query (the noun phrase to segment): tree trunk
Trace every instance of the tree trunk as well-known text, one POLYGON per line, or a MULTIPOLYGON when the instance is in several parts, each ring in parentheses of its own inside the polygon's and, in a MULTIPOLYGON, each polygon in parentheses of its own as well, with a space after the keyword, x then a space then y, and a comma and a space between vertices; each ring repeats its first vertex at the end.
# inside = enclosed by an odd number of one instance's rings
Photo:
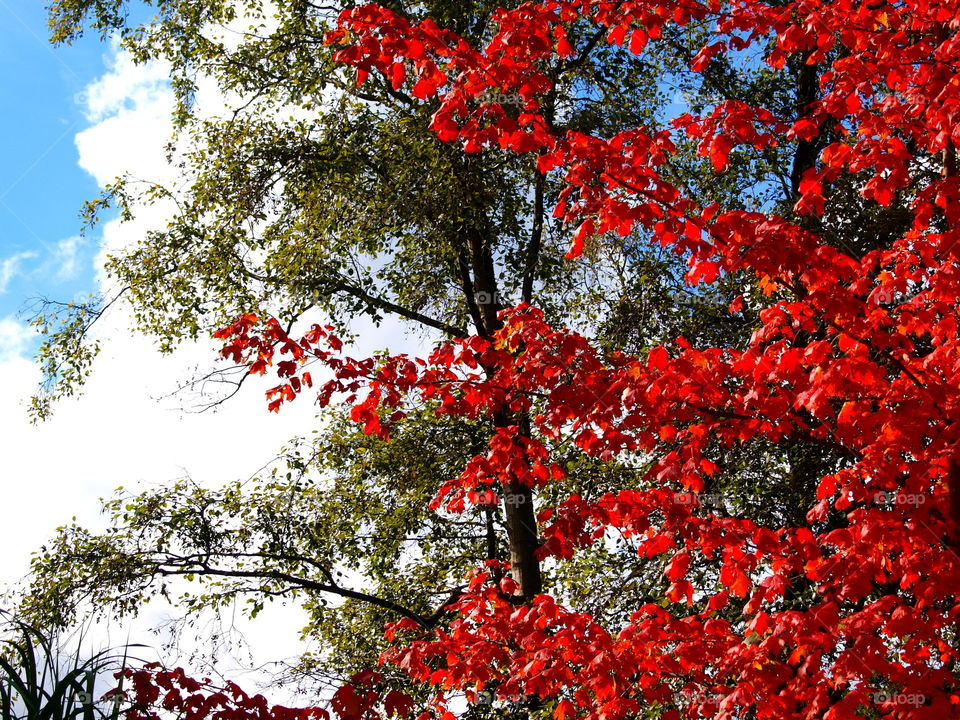
MULTIPOLYGON (((512 481, 503 487, 505 515, 512 577, 519 587, 519 596, 528 600, 541 593, 543 589, 540 563, 536 556, 536 551, 540 545, 533 502, 534 498, 533 489, 512 481)), ((469 248, 473 274, 474 300, 479 309, 484 326, 477 329, 484 337, 490 337, 503 326, 497 315, 501 308, 492 253, 489 244, 483 241, 484 234, 473 227, 468 234, 469 248)), ((529 418, 511 416, 505 412, 498 412, 494 418, 494 429, 516 426, 519 433, 529 436, 529 418)), ((494 368, 486 368, 489 374, 494 368)))
MULTIPOLYGON (((805 59, 810 53, 806 53, 800 57, 805 61, 798 70, 797 81, 796 112, 798 117, 802 116, 808 109, 809 105, 817 100, 818 94, 818 81, 819 77, 818 66, 806 64, 805 59)), ((800 183, 804 173, 815 166, 818 154, 818 145, 819 139, 815 137, 809 140, 800 140, 795 151, 790 176, 790 184, 794 199, 798 198, 800 183)))
POLYGON ((539 544, 536 521, 533 505, 533 492, 531 488, 513 483, 505 488, 505 508, 509 542, 511 570, 512 576, 519 586, 519 593, 526 601, 543 592, 542 577, 539 560, 534 556, 539 544))

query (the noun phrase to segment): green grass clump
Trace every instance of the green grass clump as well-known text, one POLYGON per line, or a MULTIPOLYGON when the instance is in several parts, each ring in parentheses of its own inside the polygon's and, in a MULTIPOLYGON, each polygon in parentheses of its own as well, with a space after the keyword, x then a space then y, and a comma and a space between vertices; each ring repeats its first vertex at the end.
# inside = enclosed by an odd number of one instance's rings
POLYGON ((0 627, 0 720, 118 720, 122 711, 121 705, 123 678, 121 673, 108 701, 103 698, 103 692, 96 694, 105 680, 109 681, 126 667, 128 646, 122 653, 115 650, 103 650, 85 658, 81 652, 82 633, 78 639, 76 651, 68 651, 59 643, 58 638, 21 621, 7 617, 0 627))

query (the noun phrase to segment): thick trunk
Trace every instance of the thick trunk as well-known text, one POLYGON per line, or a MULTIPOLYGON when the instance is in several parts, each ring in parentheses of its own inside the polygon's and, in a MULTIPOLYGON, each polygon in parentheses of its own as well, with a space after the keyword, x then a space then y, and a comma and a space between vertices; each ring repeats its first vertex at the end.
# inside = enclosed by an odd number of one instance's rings
MULTIPOLYGON (((541 593, 543 589, 540 563, 536 556, 536 552, 540 545, 534 508, 534 496, 533 489, 516 482, 510 482, 503 487, 505 519, 508 537, 509 555, 511 574, 519 589, 519 596, 528 600, 541 593)), ((498 412, 494 418, 494 428, 516 427, 519 434, 529 436, 530 431, 528 418, 498 412)))
POLYGON ((475 301, 483 321, 482 333, 487 336, 491 336, 501 325, 498 316, 501 307, 499 292, 490 244, 484 240, 484 236, 476 229, 471 229, 470 242, 471 263, 473 270, 475 301))
MULTIPOLYGON (((519 586, 519 595, 527 600, 541 593, 543 588, 540 563, 536 556, 539 543, 533 500, 533 490, 513 481, 503 488, 505 517, 512 577, 519 586)), ((470 232, 469 245, 473 275, 474 298, 484 325, 478 329, 483 336, 490 337, 503 326, 497 315, 501 308, 491 248, 480 232, 470 232)), ((529 423, 525 417, 518 418, 501 412, 494 417, 494 428, 517 426, 520 433, 529 434, 529 423)))
POLYGON ((539 542, 535 515, 533 505, 533 492, 531 488, 514 483, 505 488, 505 510, 509 541, 510 559, 512 575, 519 587, 519 595, 528 600, 541 593, 543 589, 540 564, 535 555, 539 542))
MULTIPOLYGON (((469 314, 481 338, 491 338, 503 325, 498 315, 503 306, 499 292, 496 266, 493 251, 493 231, 481 209, 482 188, 471 187, 469 180, 471 176, 469 159, 460 158, 463 201, 465 211, 457 237, 452 239, 457 256, 459 279, 469 314)), ((539 543, 533 500, 534 491, 514 481, 505 483, 502 489, 511 574, 518 586, 518 596, 528 600, 543 591, 540 563, 536 556, 539 543)), ((543 180, 538 178, 535 226, 522 277, 524 301, 532 297, 532 286, 540 251, 543 207, 543 180)), ((530 435, 529 418, 502 411, 494 416, 494 429, 516 427, 519 434, 530 435)), ((492 559, 496 557, 497 542, 491 535, 493 529, 488 524, 486 553, 492 559)), ((487 375, 493 374, 494 368, 486 367, 487 375)))
MULTIPOLYGON (((818 154, 818 137, 808 140, 802 140, 798 142, 794 155, 790 176, 790 185, 794 200, 799 194, 799 187, 804 173, 815 166, 818 154)), ((818 96, 818 66, 804 63, 799 69, 797 79, 796 111, 798 117, 805 114, 810 104, 816 101, 818 96)))

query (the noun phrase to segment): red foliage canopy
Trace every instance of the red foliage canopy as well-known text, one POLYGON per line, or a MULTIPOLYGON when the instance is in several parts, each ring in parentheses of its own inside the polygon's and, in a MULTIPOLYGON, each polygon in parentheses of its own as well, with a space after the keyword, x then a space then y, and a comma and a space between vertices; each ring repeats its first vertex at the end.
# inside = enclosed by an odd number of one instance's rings
POLYGON ((224 352, 262 374, 272 364, 284 382, 269 392, 274 410, 313 383, 301 363, 319 358, 334 374, 318 388, 321 404, 343 395, 367 432, 384 435, 411 396, 433 399, 443 414, 468 417, 527 412, 536 431, 527 436, 501 426, 486 451, 440 489, 434 503, 453 511, 498 500, 496 492, 511 481, 537 488, 564 481, 564 468, 552 460, 551 444, 561 438, 599 459, 637 452, 657 453, 650 489, 622 491, 589 504, 575 495, 543 514, 542 558, 568 559, 613 529, 642 539, 641 554, 665 558, 669 606, 639 606, 625 627, 609 629, 543 595, 518 606, 510 579, 481 568, 454 607, 456 619, 442 629, 424 630, 406 619, 387 630, 395 645, 384 658, 440 692, 493 689, 501 697, 529 696, 554 705, 556 719, 618 720, 658 702, 668 718, 960 718, 960 602, 960 344, 958 336, 960 189, 954 151, 960 140, 960 1, 854 1, 549 0, 498 12, 498 30, 486 47, 476 48, 429 20, 415 23, 373 4, 345 11, 328 41, 343 44, 336 57, 356 67, 358 83, 378 71, 418 99, 439 98, 432 129, 472 153, 492 146, 537 155, 541 172, 561 172, 567 185, 554 215, 578 225, 568 256, 579 256, 589 235, 644 228, 655 241, 690 259, 689 282, 713 282, 721 273, 746 272, 766 291, 761 323, 746 348, 694 347, 680 339, 641 358, 603 354, 575 332, 550 328, 537 309, 522 306, 504 313, 504 328, 491 340, 475 337, 446 342, 427 358, 391 357, 350 360, 324 327, 290 339, 277 322, 247 315, 218 334, 230 344, 224 352), (699 73, 715 54, 761 48, 774 69, 794 55, 824 66, 819 97, 794 121, 740 102, 721 102, 701 117, 683 114, 667 129, 639 128, 607 138, 554 130, 537 101, 552 85, 538 65, 545 57, 575 55, 563 28, 576 19, 608 28, 607 40, 639 53, 670 24, 694 20, 715 20, 714 35, 692 64, 699 73), (811 138, 827 123, 841 131, 799 183, 798 215, 824 212, 824 189, 843 174, 855 174, 867 201, 908 206, 913 218, 909 231, 884 248, 853 258, 787 218, 697 203, 659 175, 678 131, 688 134, 721 173, 733 148, 757 148, 811 138), (732 446, 762 438, 774 443, 797 437, 848 457, 844 469, 819 479, 816 502, 802 527, 769 527, 708 512, 697 499, 707 477, 723 470, 708 456, 711 443, 732 446), (519 93, 525 104, 516 119, 491 100, 498 93, 519 93), (717 614, 732 596, 747 599, 743 617, 734 623, 717 614), (920 184, 911 168, 920 161, 941 163, 940 177, 920 184), (693 580, 688 573, 694 556, 714 569, 713 581, 693 580), (786 603, 801 582, 814 588, 812 601, 786 603))

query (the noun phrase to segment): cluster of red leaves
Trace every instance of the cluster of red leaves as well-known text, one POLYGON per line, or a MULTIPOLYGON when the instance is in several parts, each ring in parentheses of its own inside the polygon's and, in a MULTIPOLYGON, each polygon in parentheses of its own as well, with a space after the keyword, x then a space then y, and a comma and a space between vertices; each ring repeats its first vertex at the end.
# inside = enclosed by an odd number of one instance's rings
MULTIPOLYGON (((333 356, 307 338, 294 342, 272 323, 268 347, 297 348, 296 354, 323 359, 335 374, 319 388, 322 402, 345 393, 355 419, 386 438, 391 418, 413 399, 431 399, 441 413, 471 417, 507 410, 531 414, 535 437, 522 437, 509 427, 498 430, 485 454, 475 457, 460 475, 442 486, 434 503, 453 511, 496 500, 495 492, 512 481, 538 487, 564 479, 563 468, 550 460, 549 442, 563 440, 590 455, 609 459, 621 453, 658 452, 650 476, 654 489, 624 491, 588 504, 575 495, 541 515, 545 540, 540 557, 568 558, 612 529, 639 538, 641 555, 664 558, 668 600, 690 611, 679 618, 654 605, 638 609, 631 624, 612 635, 581 614, 567 612, 546 596, 520 610, 481 574, 455 607, 461 618, 430 639, 420 639, 388 655, 416 678, 448 688, 480 690, 489 683, 503 698, 519 694, 564 699, 593 718, 623 717, 642 703, 675 697, 680 683, 694 717, 750 706, 766 717, 829 717, 852 717, 861 703, 882 708, 886 683, 895 683, 903 697, 924 697, 924 707, 901 707, 886 701, 890 717, 912 717, 936 708, 946 716, 956 711, 952 667, 959 655, 952 639, 959 617, 960 564, 943 473, 958 441, 956 361, 951 359, 949 383, 926 354, 913 365, 908 352, 901 355, 902 371, 893 379, 887 356, 831 327, 826 338, 797 349, 788 342, 795 330, 786 300, 771 306, 767 323, 747 350, 696 349, 680 342, 675 354, 658 347, 645 358, 603 357, 579 334, 551 329, 536 309, 522 307, 504 315, 505 326, 491 342, 475 337, 446 343, 424 360, 393 355, 359 361, 333 356), (826 444, 855 458, 843 471, 822 478, 808 528, 766 528, 744 519, 700 513, 697 494, 718 468, 708 455, 713 442, 729 446, 762 437, 775 442, 788 436, 826 444), (815 588, 816 600, 801 609, 783 609, 785 598, 806 584, 815 588), (737 626, 715 616, 733 595, 748 600, 737 626), (694 554, 713 568, 712 581, 695 586, 688 576, 694 554), (843 514, 832 530, 819 531, 831 508, 843 514), (611 695, 611 676, 629 684, 611 695)), ((265 343, 242 323, 234 328, 233 347, 255 347, 260 360, 265 343)))
MULTIPOLYGON (((656 456, 648 487, 607 496, 591 504, 576 496, 543 513, 543 558, 568 559, 612 529, 641 540, 641 555, 663 560, 669 605, 639 607, 626 627, 610 630, 544 596, 517 608, 509 588, 482 571, 457 604, 453 623, 397 646, 386 655, 415 678, 450 690, 494 690, 500 697, 535 696, 555 704, 555 715, 617 720, 654 701, 671 717, 856 718, 867 708, 878 718, 959 717, 960 613, 960 314, 960 186, 951 166, 960 135, 960 3, 795 0, 783 3, 682 0, 548 0, 498 12, 496 35, 480 50, 429 21, 414 23, 382 7, 366 5, 346 11, 329 41, 345 44, 337 58, 357 66, 358 82, 377 70, 421 99, 439 98, 433 128, 472 153, 491 146, 538 154, 541 172, 561 172, 567 185, 554 215, 578 224, 570 254, 578 256, 588 235, 644 227, 660 243, 691 259, 690 282, 710 282, 726 271, 754 276, 769 300, 747 348, 695 348, 680 339, 641 358, 602 354, 576 333, 549 327, 537 310, 522 306, 504 315, 504 328, 491 340, 473 337, 444 344, 426 358, 383 356, 358 361, 338 356, 339 343, 320 327, 295 341, 275 321, 246 316, 222 332, 229 354, 261 373, 273 362, 285 383, 270 391, 274 409, 312 383, 301 364, 319 359, 333 374, 318 390, 323 405, 342 395, 367 432, 388 436, 389 425, 412 400, 431 400, 441 413, 469 418, 522 412, 532 417, 532 434, 500 427, 486 451, 440 489, 434 503, 453 511, 497 500, 497 491, 513 481, 536 487, 563 482, 564 468, 552 461, 552 444, 563 442, 601 460, 636 452, 656 456), (715 20, 715 37, 694 60, 692 72, 702 71, 714 54, 764 46, 770 66, 781 69, 792 54, 824 66, 819 98, 791 121, 739 102, 720 102, 702 117, 680 116, 669 130, 636 129, 607 139, 554 130, 538 109, 551 84, 540 68, 546 57, 576 55, 563 27, 576 20, 608 27, 608 40, 640 53, 669 24, 693 20, 715 20), (846 172, 858 175, 865 199, 884 205, 900 201, 914 213, 911 229, 886 248, 853 258, 781 216, 700 205, 659 176, 678 131, 687 133, 722 172, 732 151, 813 138, 826 125, 839 135, 802 179, 798 212, 823 213, 825 187, 846 172), (804 527, 770 527, 707 512, 696 499, 718 467, 710 448, 789 438, 822 445, 848 459, 842 470, 821 479, 804 527), (487 99, 489 91, 519 93, 525 104, 517 118, 487 99), (943 156, 943 177, 916 182, 915 164, 933 162, 943 156), (746 601, 741 619, 734 624, 716 613, 734 596, 746 601)), ((405 620, 389 631, 415 630, 405 620)))
MULTIPOLYGON (((708 225, 717 209, 701 209, 656 172, 673 148, 670 131, 639 128, 604 139, 572 131, 555 133, 538 110, 540 98, 553 87, 537 63, 555 54, 564 57, 572 53, 563 25, 585 19, 609 29, 608 40, 640 53, 649 41, 658 39, 665 24, 715 19, 717 39, 697 55, 690 69, 699 73, 716 53, 745 50, 773 38, 766 60, 773 68, 782 68, 790 55, 802 55, 808 64, 830 62, 821 80, 821 97, 790 122, 767 110, 734 101, 718 103, 705 117, 679 116, 671 124, 695 139, 718 171, 726 168, 730 151, 743 145, 759 149, 783 141, 811 138, 828 124, 844 137, 822 151, 822 166, 805 176, 797 207, 802 213, 823 211, 823 186, 843 172, 864 173, 863 195, 886 205, 911 182, 910 164, 919 154, 940 152, 959 140, 957 67, 960 56, 956 2, 913 1, 901 3, 803 0, 781 3, 680 0, 635 0, 615 3, 592 0, 548 0, 497 13, 498 31, 482 50, 428 20, 414 23, 381 6, 363 5, 344 12, 328 42, 349 44, 337 52, 337 59, 357 67, 359 83, 374 69, 387 74, 399 88, 411 70, 414 97, 440 96, 432 127, 443 140, 459 140, 469 153, 491 146, 538 153, 541 171, 563 168, 568 185, 554 214, 580 224, 570 254, 578 256, 587 235, 611 231, 626 233, 639 224, 653 231, 658 241, 694 253, 691 263, 714 262, 737 265, 736 246, 744 247, 749 238, 727 237, 708 225), (504 93, 518 93, 526 103, 515 119, 495 100, 504 93), (828 60, 828 52, 842 46, 839 59, 828 60)), ((918 232, 929 228, 929 206, 949 210, 958 192, 955 178, 929 184, 915 199, 918 232)), ((748 215, 732 212, 728 217, 736 224, 757 222, 748 215)))
MULTIPOLYGON (((249 695, 231 681, 219 687, 208 679, 198 680, 188 677, 182 668, 167 670, 157 664, 148 664, 138 669, 127 669, 120 673, 129 684, 130 689, 121 692, 121 706, 126 706, 125 716, 130 720, 158 720, 172 716, 180 720, 307 720, 382 720, 393 717, 405 719, 411 716, 415 703, 407 694, 394 690, 381 692, 382 675, 369 669, 356 674, 333 694, 329 704, 332 711, 319 707, 290 708, 280 705, 271 705, 263 695, 249 695)), ((419 720, 427 720, 431 715, 420 714, 419 720)))

